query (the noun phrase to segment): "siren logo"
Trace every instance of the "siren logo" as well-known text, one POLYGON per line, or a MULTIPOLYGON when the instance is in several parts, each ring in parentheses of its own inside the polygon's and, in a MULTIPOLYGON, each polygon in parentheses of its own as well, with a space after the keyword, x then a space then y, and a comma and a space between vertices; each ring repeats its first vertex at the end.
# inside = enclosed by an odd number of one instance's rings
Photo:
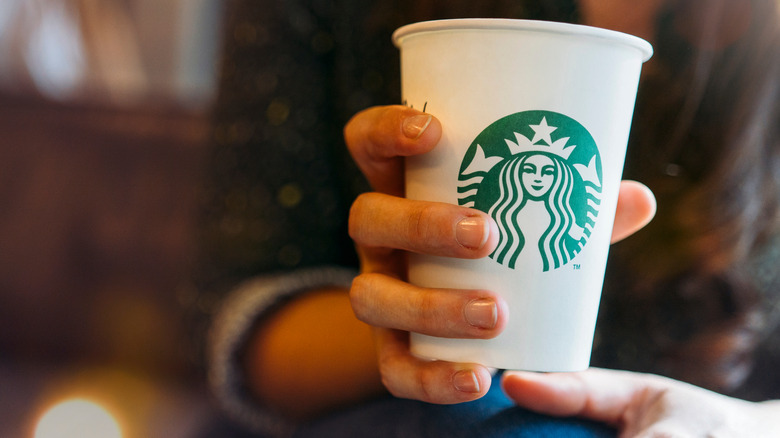
POLYGON ((560 268, 570 262, 583 248, 591 234, 597 218, 601 200, 603 175, 600 153, 591 135, 580 123, 565 115, 548 111, 527 111, 513 114, 498 120, 481 132, 467 150, 460 168, 458 190, 460 205, 479 209, 489 214, 498 224, 500 235, 498 246, 490 257, 499 263, 513 269, 521 265, 535 265, 544 271, 560 268))

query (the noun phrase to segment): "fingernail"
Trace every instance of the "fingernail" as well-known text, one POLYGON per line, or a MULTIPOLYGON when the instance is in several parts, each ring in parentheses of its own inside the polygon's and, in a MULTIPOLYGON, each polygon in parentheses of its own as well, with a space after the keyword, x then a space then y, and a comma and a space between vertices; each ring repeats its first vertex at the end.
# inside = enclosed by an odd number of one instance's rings
POLYGON ((473 371, 469 370, 463 370, 459 371, 454 375, 453 380, 454 387, 459 391, 469 393, 480 393, 480 388, 479 381, 476 375, 473 371))
POLYGON ((464 313, 465 318, 468 323, 473 326, 485 329, 494 329, 497 323, 497 307, 495 301, 488 299, 477 299, 470 302, 465 306, 464 313))
POLYGON ((489 227, 487 222, 480 217, 467 217, 459 221, 456 227, 456 239, 459 244, 470 249, 481 249, 486 243, 489 236, 489 227))
POLYGON ((406 137, 412 139, 416 139, 420 138, 428 127, 432 119, 432 115, 424 114, 417 115, 406 118, 403 122, 402 127, 403 132, 406 137))

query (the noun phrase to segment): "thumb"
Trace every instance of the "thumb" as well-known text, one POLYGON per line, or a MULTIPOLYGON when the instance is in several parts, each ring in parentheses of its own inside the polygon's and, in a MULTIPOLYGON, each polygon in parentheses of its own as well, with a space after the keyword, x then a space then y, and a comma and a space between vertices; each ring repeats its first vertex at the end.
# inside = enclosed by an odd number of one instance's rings
POLYGON ((656 211, 656 200, 654 195, 648 187, 638 182, 625 180, 621 182, 611 242, 614 243, 623 239, 629 236, 642 228, 650 222, 654 216, 656 211))
POLYGON ((589 419, 615 426, 619 424, 631 407, 639 404, 659 387, 652 376, 627 372, 595 369, 577 373, 555 373, 507 372, 503 378, 502 385, 505 392, 517 405, 542 414, 557 416, 575 416, 589 419))

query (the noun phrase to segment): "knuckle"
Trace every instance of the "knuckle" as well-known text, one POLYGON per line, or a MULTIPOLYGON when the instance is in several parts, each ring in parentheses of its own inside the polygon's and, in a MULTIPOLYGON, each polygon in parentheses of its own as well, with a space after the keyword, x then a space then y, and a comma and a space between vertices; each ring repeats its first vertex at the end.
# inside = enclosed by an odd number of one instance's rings
POLYGON ((381 383, 387 390, 391 395, 397 398, 402 398, 404 395, 393 386, 392 381, 385 373, 381 373, 381 383))
POLYGON ((399 137, 403 136, 399 128, 405 116, 406 107, 394 105, 387 105, 377 109, 376 116, 380 128, 374 132, 381 137, 381 141, 386 141, 388 133, 392 133, 399 137))
POLYGON ((345 142, 349 149, 351 149, 351 145, 354 145, 356 138, 356 132, 358 124, 365 110, 362 110, 352 116, 344 126, 342 133, 344 138, 345 142))
POLYGON ((415 378, 418 394, 418 398, 422 401, 430 403, 436 403, 435 392, 435 388, 437 380, 433 369, 425 366, 418 368, 415 378))
POLYGON ((350 208, 348 222, 348 233, 353 240, 358 241, 361 239, 362 235, 361 235, 363 219, 367 206, 370 202, 370 193, 363 193, 357 197, 350 208))
POLYGON ((367 297, 373 287, 374 279, 375 274, 361 274, 354 278, 349 293, 350 303, 356 317, 363 322, 366 322, 368 310, 367 305, 367 297))
POLYGON ((432 293, 428 291, 422 291, 416 295, 416 305, 410 306, 410 310, 415 313, 414 317, 416 321, 419 321, 421 331, 425 333, 434 333, 442 321, 438 311, 439 307, 437 301, 432 293))
POLYGON ((370 119, 371 113, 375 111, 375 107, 369 107, 355 113, 345 125, 343 129, 343 136, 347 145, 350 150, 354 149, 355 145, 362 142, 363 134, 366 124, 370 119))
MULTIPOLYGON (((395 106, 385 106, 381 107, 374 107, 371 114, 372 120, 372 126, 364 132, 367 141, 373 145, 382 146, 386 146, 398 141, 402 134, 399 128, 402 118, 401 114, 395 106)), ((381 154, 373 156, 375 158, 382 158, 381 154)), ((377 153, 378 149, 373 152, 377 153)))
POLYGON ((397 389, 393 383, 393 379, 391 378, 392 368, 391 360, 385 355, 380 355, 377 363, 380 375, 382 385, 394 396, 398 397, 402 396, 397 389))
POLYGON ((408 238, 414 241, 424 241, 429 238, 433 232, 437 210, 436 206, 429 204, 425 204, 415 209, 408 219, 408 238))
POLYGON ((395 355, 389 354, 380 354, 377 363, 380 375, 382 385, 394 396, 400 398, 408 398, 411 396, 405 388, 405 386, 402 382, 398 383, 398 377, 400 364, 398 359, 395 355))

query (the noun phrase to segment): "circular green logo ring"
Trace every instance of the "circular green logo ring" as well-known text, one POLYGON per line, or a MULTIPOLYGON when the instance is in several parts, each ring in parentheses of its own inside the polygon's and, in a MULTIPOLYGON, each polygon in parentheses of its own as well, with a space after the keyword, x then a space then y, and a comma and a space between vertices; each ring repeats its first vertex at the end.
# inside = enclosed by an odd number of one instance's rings
POLYGON ((497 222, 500 232, 499 244, 491 256, 495 261, 512 269, 525 260, 541 259, 542 270, 547 271, 565 266, 581 251, 591 235, 597 219, 601 200, 603 175, 601 159, 597 145, 588 131, 577 121, 560 113, 539 110, 515 113, 497 120, 482 131, 473 141, 464 156, 458 177, 458 205, 476 208, 489 214, 497 222))

